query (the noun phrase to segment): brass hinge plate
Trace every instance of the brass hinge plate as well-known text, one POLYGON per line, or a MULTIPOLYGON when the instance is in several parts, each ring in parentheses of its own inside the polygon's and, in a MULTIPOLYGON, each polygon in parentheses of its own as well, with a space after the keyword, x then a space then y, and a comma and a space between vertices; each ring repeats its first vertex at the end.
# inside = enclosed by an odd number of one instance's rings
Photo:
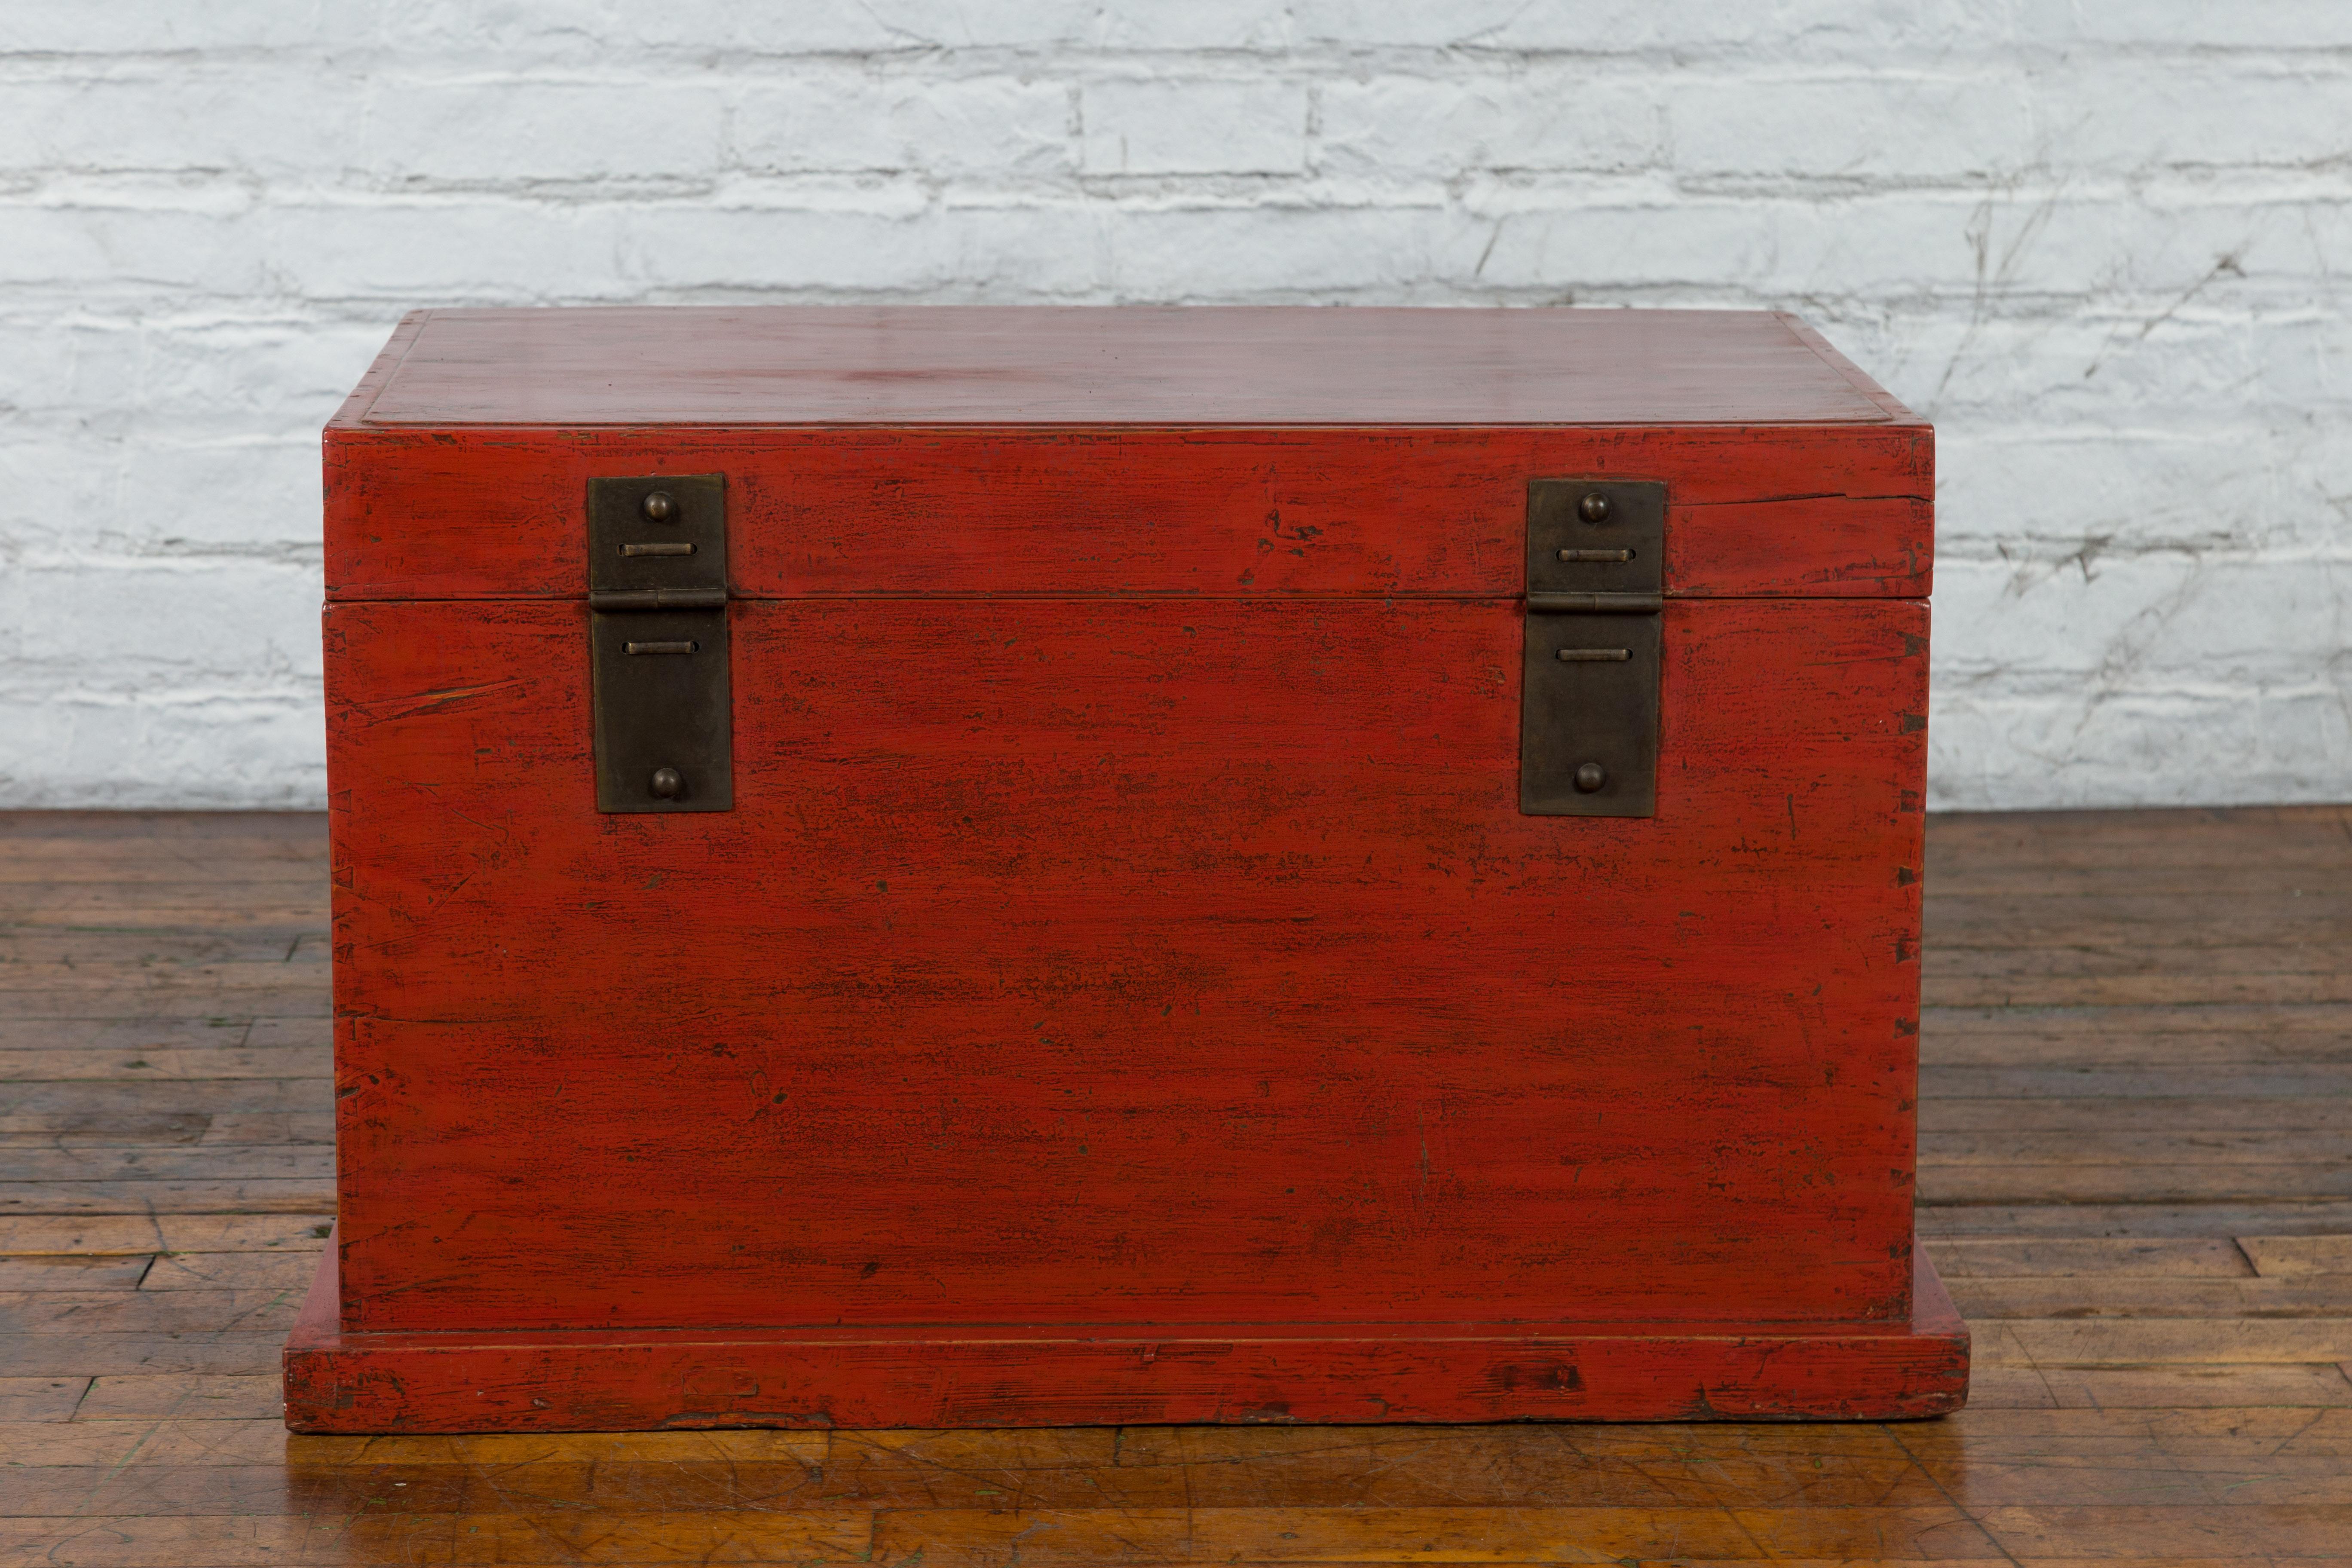
POLYGON ((1661 482, 1568 479, 1532 480, 1528 489, 1520 805, 1525 815, 1654 816, 1659 732, 1665 487, 1661 482))
POLYGON ((607 813, 708 812, 732 809, 731 739, 725 485, 721 474, 591 479, 588 484, 589 619, 597 807, 607 813))

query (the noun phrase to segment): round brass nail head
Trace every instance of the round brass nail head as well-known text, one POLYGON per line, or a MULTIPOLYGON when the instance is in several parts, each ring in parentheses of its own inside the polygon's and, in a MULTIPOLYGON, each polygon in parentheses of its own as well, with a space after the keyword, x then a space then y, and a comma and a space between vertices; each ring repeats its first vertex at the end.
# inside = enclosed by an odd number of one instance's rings
POLYGON ((678 771, 673 768, 665 767, 656 770, 652 775, 650 786, 652 794, 658 798, 667 800, 677 799, 683 792, 683 779, 678 771))
POLYGON ((649 493, 644 498, 642 508, 645 517, 656 522, 666 521, 674 515, 676 509, 675 501, 669 492, 657 490, 649 493))
POLYGON ((1607 781, 1606 772, 1600 764, 1593 763, 1585 763, 1579 767, 1574 777, 1575 785, 1580 792, 1589 794, 1596 792, 1603 786, 1607 781))
POLYGON ((1612 504, 1607 494, 1596 491, 1586 494, 1579 503, 1579 514, 1589 524, 1600 524, 1608 519, 1612 511, 1612 504))

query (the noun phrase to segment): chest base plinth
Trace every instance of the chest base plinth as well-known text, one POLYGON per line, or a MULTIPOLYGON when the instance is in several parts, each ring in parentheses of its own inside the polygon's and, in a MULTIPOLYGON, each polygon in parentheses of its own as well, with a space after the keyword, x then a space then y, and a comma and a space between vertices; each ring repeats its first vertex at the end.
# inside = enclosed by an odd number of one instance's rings
POLYGON ((1486 1324, 1136 1326, 1087 1334, 1052 1326, 347 1333, 336 1327, 336 1247, 332 1240, 285 1353, 286 1423, 294 1432, 387 1434, 742 1427, 845 1428, 1184 1424, 1893 1419, 1929 1417, 1959 1409, 1967 1394, 1969 1333, 1925 1255, 1918 1256, 1909 1324, 1486 1324))

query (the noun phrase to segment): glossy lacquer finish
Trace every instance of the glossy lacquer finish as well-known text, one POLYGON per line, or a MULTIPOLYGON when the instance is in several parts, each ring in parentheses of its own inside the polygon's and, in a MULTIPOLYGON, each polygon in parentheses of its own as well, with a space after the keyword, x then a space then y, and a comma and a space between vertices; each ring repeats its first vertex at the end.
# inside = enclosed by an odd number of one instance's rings
POLYGON ((328 436, 328 667, 335 876, 339 1238, 289 1357, 289 1421, 349 1431, 790 1424, 1927 1415, 1962 1397, 1967 1340, 1912 1247, 1930 434, 1784 317, 1559 312, 439 312, 411 321, 328 436), (727 476, 734 806, 677 816, 597 812, 586 648, 584 489, 591 477, 671 472, 727 476), (1527 483, 1577 475, 1658 479, 1669 496, 1656 816, 1635 819, 1522 816, 1517 777, 1527 483), (993 374, 998 421, 967 422, 993 374))

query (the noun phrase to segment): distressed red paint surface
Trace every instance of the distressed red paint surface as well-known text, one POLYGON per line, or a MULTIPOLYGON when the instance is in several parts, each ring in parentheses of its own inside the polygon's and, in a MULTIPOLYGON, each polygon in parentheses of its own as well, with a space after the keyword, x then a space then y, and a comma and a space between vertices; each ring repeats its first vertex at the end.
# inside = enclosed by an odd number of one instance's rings
POLYGON ((729 1418, 868 1424, 1183 1419, 1927 1414, 1958 1402, 1966 1339, 1916 1296, 1910 1215, 1931 446, 1916 422, 1635 428, 366 427, 382 366, 330 434, 328 666, 336 895, 341 1276, 289 1353, 289 1419, 315 1429, 635 1426, 729 1418), (680 816, 601 816, 593 808, 581 496, 593 474, 723 471, 729 478, 737 809, 680 816), (1670 498, 1659 812, 1654 819, 1524 817, 1517 811, 1524 494, 1530 477, 1605 473, 1664 479, 1670 498), (686 1348, 753 1342, 765 1405, 697 1409, 686 1348), (1255 1345, 1135 1380, 1119 1344, 1255 1345), (1577 1392, 1512 1372, 1528 1341, 1576 1341, 1577 1392), (461 1392, 544 1384, 546 1406, 461 1392))
POLYGON ((748 595, 994 595, 1515 596, 1523 589, 1526 479, 1542 474, 1670 479, 1666 583, 1681 595, 1920 596, 1929 590, 1931 447, 1924 429, 1863 430, 1839 440, 1816 428, 1712 430, 1392 431, 484 431, 441 442, 379 432, 332 440, 330 449, 328 574, 332 599, 581 596, 585 591, 584 485, 594 474, 724 471, 729 479, 732 588, 748 595))
POLYGON ((346 1333, 335 1324, 335 1250, 331 1246, 286 1355, 289 1424, 300 1431, 550 1431, 746 1426, 845 1427, 1185 1423, 1470 1422, 1501 1420, 1900 1419, 1945 1414, 1966 1398, 1969 1332, 1923 1255, 1911 1318, 1900 1325, 1788 1327, 1698 1323, 1648 1330, 1449 1322, 1351 1331, 1275 1324, 1214 1325, 1153 1337, 1047 1328, 1016 1331, 866 1330, 346 1333))

